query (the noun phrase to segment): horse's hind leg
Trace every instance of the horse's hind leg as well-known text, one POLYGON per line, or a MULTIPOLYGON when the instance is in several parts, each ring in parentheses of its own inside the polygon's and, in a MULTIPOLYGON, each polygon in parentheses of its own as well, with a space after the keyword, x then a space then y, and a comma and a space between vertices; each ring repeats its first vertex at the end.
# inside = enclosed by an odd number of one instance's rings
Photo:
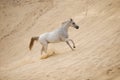
POLYGON ((47 50, 48 44, 49 43, 46 42, 42 43, 41 55, 43 52, 43 50, 46 54, 47 52, 47 50))
POLYGON ((45 41, 40 41, 41 46, 42 44, 41 53, 42 56, 43 52, 47 53, 47 49, 48 43, 45 41))
POLYGON ((48 44, 47 44, 43 46, 44 52, 47 53, 47 48, 48 44))
POLYGON ((42 45, 41 52, 41 56, 44 50, 44 47, 42 45))
POLYGON ((42 43, 41 54, 41 59, 44 59, 48 57, 47 50, 47 48, 48 44, 46 43, 42 43), (43 54, 42 56, 43 52, 45 52, 44 56, 43 54))

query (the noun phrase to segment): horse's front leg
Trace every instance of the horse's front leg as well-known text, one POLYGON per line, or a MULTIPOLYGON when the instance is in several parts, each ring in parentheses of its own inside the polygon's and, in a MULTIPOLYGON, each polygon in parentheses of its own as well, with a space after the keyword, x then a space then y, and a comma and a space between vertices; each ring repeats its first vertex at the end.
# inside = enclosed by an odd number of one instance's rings
POLYGON ((73 48, 76 48, 74 41, 71 39, 67 39, 72 42, 73 46, 73 48))
POLYGON ((72 50, 74 50, 70 44, 69 41, 69 39, 66 39, 65 41, 71 49, 72 50))

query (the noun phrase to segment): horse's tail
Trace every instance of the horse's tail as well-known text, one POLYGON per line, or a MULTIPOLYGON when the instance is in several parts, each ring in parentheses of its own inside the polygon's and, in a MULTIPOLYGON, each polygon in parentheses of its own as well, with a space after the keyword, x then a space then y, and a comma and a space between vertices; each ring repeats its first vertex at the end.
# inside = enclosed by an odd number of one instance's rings
POLYGON ((31 50, 35 40, 37 41, 39 38, 40 37, 32 37, 29 45, 29 49, 31 50))

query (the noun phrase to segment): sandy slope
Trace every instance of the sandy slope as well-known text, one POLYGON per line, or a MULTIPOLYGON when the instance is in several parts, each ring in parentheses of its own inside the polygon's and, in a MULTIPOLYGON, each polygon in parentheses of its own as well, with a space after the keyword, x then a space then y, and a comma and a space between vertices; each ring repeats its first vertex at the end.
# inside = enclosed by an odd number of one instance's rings
POLYGON ((65 1, 59 0, 0 0, 0 80, 120 80, 120 0, 63 0, 65 1), (31 52, 29 51, 28 47, 30 39, 33 36, 39 35, 39 34, 50 31, 57 28, 61 23, 69 18, 73 18, 76 23, 80 26, 80 29, 78 30, 71 28, 69 30, 70 37, 75 41, 77 48, 73 51, 70 50, 68 46, 64 43, 49 44, 49 55, 53 50, 56 53, 46 59, 40 59, 40 51, 41 45, 37 42, 36 42, 31 52))

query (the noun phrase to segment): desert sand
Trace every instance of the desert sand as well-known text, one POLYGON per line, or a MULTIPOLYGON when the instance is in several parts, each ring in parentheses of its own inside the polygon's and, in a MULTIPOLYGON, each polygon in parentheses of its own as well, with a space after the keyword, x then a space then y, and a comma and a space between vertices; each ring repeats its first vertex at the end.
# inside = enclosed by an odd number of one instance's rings
POLYGON ((0 80, 120 80, 120 0, 0 0, 0 80), (77 30, 73 28, 69 28, 69 37, 75 41, 76 47, 73 52, 65 42, 50 44, 48 50, 49 57, 42 59, 40 53, 41 46, 39 42, 35 42, 32 51, 29 50, 29 43, 32 36, 38 36, 43 33, 51 31, 61 26, 61 23, 71 18, 81 27, 77 30))

